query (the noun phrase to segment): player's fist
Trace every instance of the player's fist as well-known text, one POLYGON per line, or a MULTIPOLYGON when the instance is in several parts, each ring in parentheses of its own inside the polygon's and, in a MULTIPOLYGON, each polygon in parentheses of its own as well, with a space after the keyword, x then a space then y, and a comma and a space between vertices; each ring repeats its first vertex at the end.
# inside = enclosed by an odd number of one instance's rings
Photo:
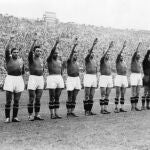
POLYGON ((93 45, 96 45, 98 41, 98 38, 94 38, 96 39, 94 40, 93 45))
POLYGON ((56 40, 57 45, 60 41, 60 38, 58 36, 56 39, 56 40))
POLYGON ((140 46, 141 46, 142 42, 139 42, 137 47, 136 50, 137 51, 138 51, 140 46))
POLYGON ((75 46, 78 45, 78 40, 77 36, 74 40, 74 44, 75 46))
POLYGON ((125 48, 127 43, 126 39, 123 44, 123 48, 125 48))
POLYGON ((109 49, 113 47, 114 45, 114 41, 111 41, 109 45, 109 49))
POLYGON ((38 33, 36 31, 33 35, 33 40, 36 41, 38 40, 38 33))

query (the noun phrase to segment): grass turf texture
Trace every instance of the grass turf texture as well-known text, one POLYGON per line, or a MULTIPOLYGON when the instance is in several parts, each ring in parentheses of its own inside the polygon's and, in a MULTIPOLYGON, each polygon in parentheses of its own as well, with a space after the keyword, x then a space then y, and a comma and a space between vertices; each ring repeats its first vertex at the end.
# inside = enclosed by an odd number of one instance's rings
MULTIPOLYGON (((63 91, 60 100, 60 107, 59 114, 61 114, 63 118, 59 120, 51 120, 49 111, 48 106, 49 97, 48 96, 48 91, 44 91, 41 102, 41 116, 46 120, 42 121, 38 121, 30 122, 27 119, 27 111, 28 95, 27 91, 23 92, 20 102, 20 106, 18 118, 22 119, 20 123, 11 123, 7 124, 3 123, 4 117, 5 92, 1 92, 0 95, 1 99, 0 104, 0 143, 0 149, 9 150, 9 149, 22 150, 42 149, 44 150, 51 149, 58 150, 56 149, 75 150, 95 149, 108 150, 146 150, 150 149, 150 126, 149 128, 150 120, 150 112, 149 110, 138 112, 130 112, 130 100, 131 90, 128 88, 126 94, 125 109, 129 112, 116 114, 112 111, 114 111, 114 106, 115 90, 113 89, 111 93, 110 100, 109 109, 111 112, 111 114, 100 114, 99 97, 99 90, 97 90, 95 96, 95 100, 93 108, 93 112, 98 114, 95 116, 84 116, 83 104, 84 94, 83 90, 79 92, 77 99, 77 105, 75 111, 75 113, 80 116, 77 118, 66 118, 66 111, 65 102, 67 98, 66 91, 63 91)), ((141 100, 138 105, 141 106, 141 100)), ((143 88, 140 92, 143 93, 143 88)))

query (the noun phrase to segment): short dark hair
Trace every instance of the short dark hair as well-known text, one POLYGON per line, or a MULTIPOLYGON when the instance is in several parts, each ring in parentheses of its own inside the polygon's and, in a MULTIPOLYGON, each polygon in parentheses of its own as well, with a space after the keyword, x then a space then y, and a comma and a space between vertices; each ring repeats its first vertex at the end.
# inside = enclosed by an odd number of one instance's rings
POLYGON ((11 54, 15 49, 16 51, 16 48, 12 48, 11 50, 11 54))
POLYGON ((34 53, 37 48, 41 48, 41 46, 40 45, 34 46, 33 52, 34 50, 34 53))

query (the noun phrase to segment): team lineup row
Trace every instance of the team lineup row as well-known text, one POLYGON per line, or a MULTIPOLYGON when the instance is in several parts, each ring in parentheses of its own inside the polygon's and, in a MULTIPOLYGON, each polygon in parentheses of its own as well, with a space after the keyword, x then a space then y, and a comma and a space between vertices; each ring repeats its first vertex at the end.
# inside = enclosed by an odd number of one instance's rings
MULTIPOLYGON (((24 89, 24 83, 22 75, 25 73, 23 61, 19 57, 19 50, 15 48, 10 49, 10 44, 14 37, 10 37, 7 45, 5 51, 5 58, 6 62, 7 74, 4 84, 4 90, 6 91, 5 120, 6 123, 10 122, 10 118, 11 102, 13 97, 13 109, 12 122, 18 122, 20 121, 17 116, 18 114, 19 102, 21 94, 24 89)), ((150 109, 149 102, 150 104, 150 50, 148 50, 146 55, 141 65, 139 47, 141 43, 139 43, 134 54, 133 55, 131 61, 131 70, 130 81, 132 94, 130 99, 131 105, 131 111, 138 111, 148 109, 150 109), (142 84, 144 87, 144 93, 142 97, 142 103, 141 110, 137 107, 140 91, 142 84), (142 77, 142 70, 143 68, 144 77, 142 77)), ((36 45, 37 38, 35 38, 31 47, 30 51, 28 55, 28 60, 29 70, 30 74, 27 88, 29 92, 28 115, 28 121, 43 120, 39 114, 40 110, 40 102, 44 87, 44 83, 43 74, 44 70, 43 61, 41 57, 42 52, 41 45, 36 45), (35 114, 33 116, 33 110, 35 114)), ((61 92, 64 87, 64 82, 62 77, 63 69, 61 60, 58 57, 59 52, 58 52, 57 47, 59 40, 61 39, 57 38, 55 44, 52 49, 47 59, 47 63, 49 75, 47 77, 46 83, 46 87, 49 91, 49 105, 50 115, 51 119, 60 119, 61 117, 58 113, 60 102, 59 104, 59 99, 61 92)), ((67 116, 70 117, 77 117, 74 111, 76 104, 76 98, 81 87, 79 75, 79 65, 77 59, 77 52, 75 49, 78 44, 78 40, 76 37, 69 57, 67 61, 67 70, 68 78, 67 76, 66 86, 68 97, 66 102, 67 116)), ((87 56, 85 58, 85 65, 86 73, 84 76, 84 86, 85 96, 83 101, 85 114, 86 116, 95 115, 92 111, 93 103, 93 99, 97 85, 97 65, 94 59, 94 54, 93 50, 98 41, 97 37, 88 52, 87 56)), ((113 46, 113 40, 109 45, 107 49, 101 58, 100 63, 100 68, 99 87, 101 92, 100 105, 100 112, 103 114, 109 114, 108 108, 109 98, 110 93, 113 86, 113 81, 111 68, 110 55, 110 51, 113 46)), ((127 66, 124 60, 124 50, 126 46, 126 41, 125 41, 120 52, 117 57, 116 62, 116 68, 117 74, 114 80, 114 85, 116 89, 115 106, 114 113, 127 112, 124 109, 125 93, 128 86, 127 73, 127 66), (119 103, 121 107, 118 107, 119 103)))

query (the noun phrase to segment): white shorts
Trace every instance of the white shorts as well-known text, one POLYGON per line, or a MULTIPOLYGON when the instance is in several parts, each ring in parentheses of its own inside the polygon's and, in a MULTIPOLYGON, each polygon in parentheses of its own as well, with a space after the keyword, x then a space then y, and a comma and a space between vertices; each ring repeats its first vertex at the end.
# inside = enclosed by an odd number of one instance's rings
POLYGON ((15 92, 16 93, 24 91, 25 86, 24 83, 22 76, 17 76, 7 75, 4 82, 4 87, 2 88, 6 91, 15 92))
POLYGON ((60 88, 64 88, 64 83, 63 79, 61 75, 51 75, 47 76, 47 83, 46 81, 47 84, 46 89, 53 89, 60 88))
POLYGON ((30 90, 43 89, 44 87, 44 80, 43 76, 31 75, 30 74, 29 79, 27 89, 30 90))
POLYGON ((105 75, 101 75, 99 78, 99 88, 102 87, 108 87, 112 88, 113 86, 113 80, 111 75, 109 76, 105 75))
POLYGON ((131 86, 135 86, 140 85, 142 86, 143 82, 142 84, 142 74, 140 73, 131 73, 130 78, 130 82, 131 86))
POLYGON ((97 76, 94 74, 85 74, 84 77, 83 84, 84 82, 84 87, 97 87, 97 76))
POLYGON ((77 77, 72 77, 68 76, 66 83, 67 92, 68 91, 73 91, 74 89, 81 90, 81 84, 79 76, 77 77))
POLYGON ((123 75, 116 75, 114 81, 114 86, 123 87, 128 87, 128 81, 127 76, 123 75))

